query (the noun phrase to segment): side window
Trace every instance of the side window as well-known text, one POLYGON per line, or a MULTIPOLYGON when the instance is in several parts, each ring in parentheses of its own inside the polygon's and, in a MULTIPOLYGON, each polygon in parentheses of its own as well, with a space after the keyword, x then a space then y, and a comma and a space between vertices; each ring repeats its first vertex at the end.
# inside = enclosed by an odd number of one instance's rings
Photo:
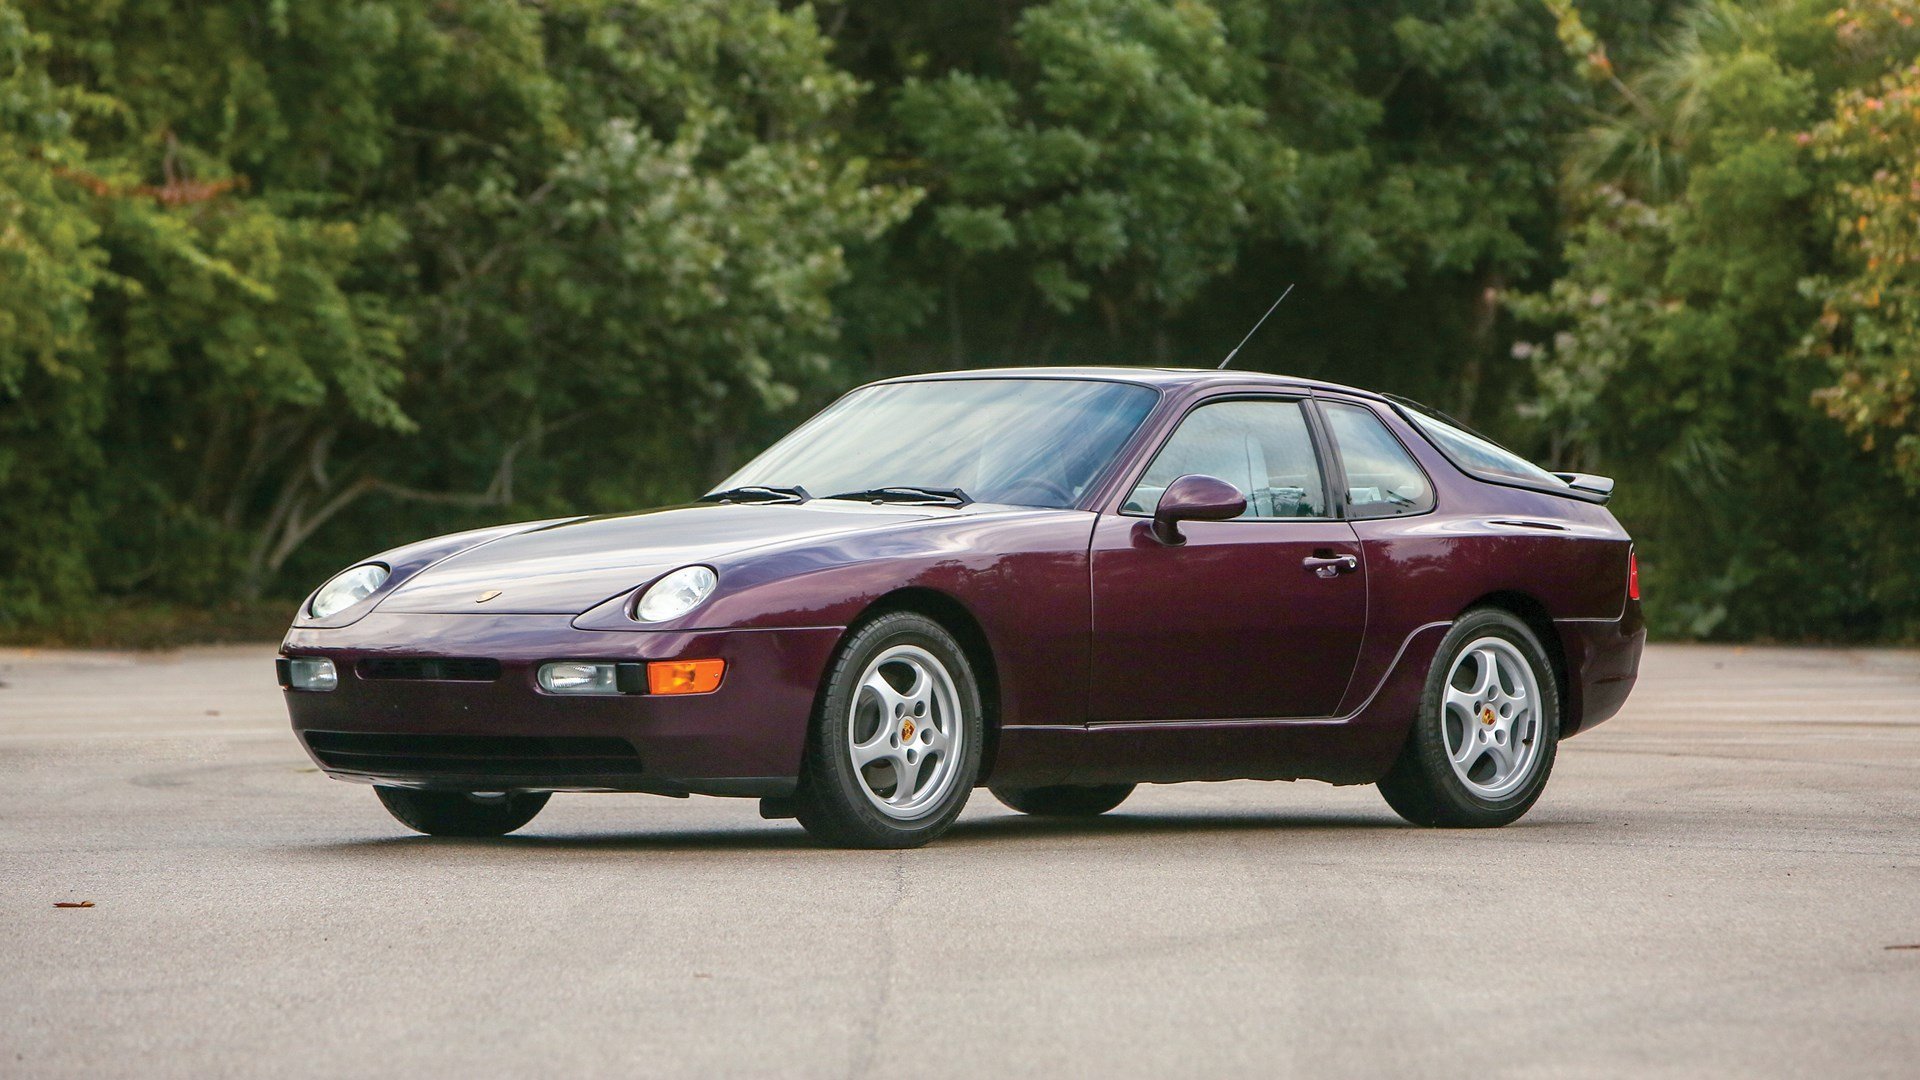
POLYGON ((1378 517, 1420 513, 1432 508, 1433 502, 1427 479, 1407 451, 1372 410, 1358 405, 1326 401, 1321 404, 1346 473, 1349 517, 1378 517))
POLYGON ((1122 508, 1127 513, 1152 514, 1164 489, 1178 476, 1203 473, 1230 482, 1248 496, 1248 508, 1241 519, 1317 518, 1327 516, 1327 504, 1312 438, 1300 402, 1277 400, 1234 400, 1200 406, 1187 416, 1155 459, 1122 508))

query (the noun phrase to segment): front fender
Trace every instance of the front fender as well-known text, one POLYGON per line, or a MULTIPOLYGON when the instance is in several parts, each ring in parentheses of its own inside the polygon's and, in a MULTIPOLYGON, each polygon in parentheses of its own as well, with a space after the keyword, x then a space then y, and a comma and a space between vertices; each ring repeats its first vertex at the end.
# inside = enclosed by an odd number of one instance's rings
MULTIPOLYGON (((845 628, 884 596, 906 589, 927 589, 946 595, 966 608, 982 628, 999 674, 1002 723, 1078 723, 1084 714, 1091 604, 1086 555, 1096 515, 1083 511, 1024 510, 933 519, 792 545, 761 549, 712 561, 721 579, 715 596, 689 615, 656 628, 678 630, 845 628)), ((577 617, 573 625, 582 630, 627 631, 635 629, 628 594, 577 617)))

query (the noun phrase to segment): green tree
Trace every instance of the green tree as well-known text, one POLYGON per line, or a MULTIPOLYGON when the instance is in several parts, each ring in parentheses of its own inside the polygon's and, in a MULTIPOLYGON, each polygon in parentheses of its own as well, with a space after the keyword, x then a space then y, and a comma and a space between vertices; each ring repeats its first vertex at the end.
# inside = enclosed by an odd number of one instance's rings
POLYGON ((832 393, 865 377, 938 367, 1031 362, 1213 363, 1289 280, 1301 286, 1239 363, 1400 391, 1432 401, 1557 464, 1618 475, 1617 510, 1640 539, 1655 622, 1667 634, 1872 637, 1920 634, 1920 412, 1915 405, 1920 199, 1916 0, 1386 0, 820 0, 820 9, 773 0, 317 0, 313 4, 122 0, 0 0, 0 622, 31 620, 101 596, 207 603, 252 592, 286 595, 373 548, 490 520, 625 508, 686 497, 832 393))
POLYGON ((1018 83, 959 72, 906 82, 893 109, 899 128, 940 179, 941 203, 932 210, 934 232, 965 257, 1011 252, 1040 300, 1059 312, 1070 312, 1093 294, 1089 279, 1101 278, 1103 303, 1175 308, 1232 266, 1253 217, 1256 193, 1287 181, 1293 169, 1287 149, 1262 138, 1257 75, 1229 45, 1222 15, 1210 5, 1149 0, 1057 0, 1025 11, 1014 27, 1014 42, 1027 68, 1018 83))
POLYGON ((1805 287, 1822 304, 1817 327, 1807 338, 1808 352, 1831 365, 1839 382, 1818 392, 1817 399, 1871 450, 1886 448, 1893 469, 1913 488, 1920 491, 1920 2, 1886 0, 1842 9, 1829 18, 1848 65, 1867 77, 1835 94, 1831 115, 1803 137, 1825 179, 1820 208, 1834 247, 1828 267, 1805 287))
MULTIPOLYGON (((820 375, 837 325, 829 294, 846 276, 844 251, 897 221, 916 193, 865 182, 863 162, 842 148, 835 120, 860 87, 831 64, 811 12, 761 0, 564 0, 538 7, 503 1, 168 4, 103 0, 0 8, 6 86, 4 176, 7 346, 0 346, 0 392, 10 395, 0 500, 24 525, 4 538, 4 574, 41 603, 99 589, 203 600, 266 588, 304 551, 299 578, 410 533, 442 531, 464 519, 626 506, 697 491, 733 429, 786 404, 820 375)), ((8 617, 31 615, 11 592, 8 617)))
POLYGON ((86 555, 99 515, 88 486, 98 473, 99 457, 95 436, 108 401, 87 309, 94 292, 113 283, 85 195, 66 178, 86 166, 86 148, 71 131, 75 117, 110 110, 113 102, 53 82, 46 72, 47 37, 30 31, 19 11, 0 3, 0 597, 0 619, 44 617, 63 598, 85 595, 94 585, 86 555))
POLYGON ((1544 343, 1519 347, 1538 366, 1538 393, 1530 408, 1560 460, 1621 477, 1618 512, 1637 529, 1658 630, 1695 635, 1821 637, 1914 634, 1920 578, 1912 569, 1920 545, 1910 526, 1920 508, 1809 403, 1831 376, 1804 345, 1811 333, 1828 342, 1849 292, 1831 276, 1850 257, 1824 225, 1862 176, 1858 167, 1835 170, 1840 154, 1814 150, 1846 138, 1822 122, 1885 72, 1842 41, 1828 6, 1808 1, 1756 4, 1708 3, 1692 11, 1666 54, 1624 78, 1613 118, 1590 134, 1570 170, 1574 227, 1566 270, 1546 291, 1517 301, 1517 312, 1553 333, 1544 343))
MULTIPOLYGON (((1302 286, 1242 364, 1376 383, 1471 413, 1477 398, 1500 400, 1527 372, 1507 358, 1495 299, 1506 286, 1539 276, 1555 248, 1556 141, 1577 127, 1590 91, 1561 51, 1551 14, 1535 0, 1406 0, 1367 6, 1320 0, 1184 0, 1175 4, 1122 0, 899 5, 859 0, 828 9, 842 62, 876 88, 858 135, 891 173, 929 191, 912 221, 866 258, 844 304, 873 370, 1031 361, 1193 363, 1221 356, 1288 280, 1302 286)), ((1605 27, 1643 25, 1663 4, 1628 0, 1602 5, 1605 27)))

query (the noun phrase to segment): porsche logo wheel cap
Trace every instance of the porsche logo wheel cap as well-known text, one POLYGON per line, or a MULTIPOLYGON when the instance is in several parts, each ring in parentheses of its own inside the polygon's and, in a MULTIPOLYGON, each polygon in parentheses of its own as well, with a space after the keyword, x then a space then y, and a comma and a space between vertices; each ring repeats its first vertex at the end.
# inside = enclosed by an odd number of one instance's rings
POLYGON ((903 742, 912 740, 915 730, 915 726, 912 720, 908 719, 902 725, 901 735, 903 742))
POLYGON ((1496 714, 1494 710, 1490 708, 1485 708, 1482 712, 1480 718, 1484 724, 1491 725, 1496 722, 1496 714))

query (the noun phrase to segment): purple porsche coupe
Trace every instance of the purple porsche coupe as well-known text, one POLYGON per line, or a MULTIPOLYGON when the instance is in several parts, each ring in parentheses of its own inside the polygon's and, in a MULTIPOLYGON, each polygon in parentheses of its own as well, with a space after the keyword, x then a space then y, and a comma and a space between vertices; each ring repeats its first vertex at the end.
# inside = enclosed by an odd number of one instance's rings
POLYGON ((794 817, 825 843, 859 847, 912 847, 942 834, 980 784, 1016 811, 1091 816, 1116 808, 1136 784, 1247 778, 1377 785, 1394 811, 1422 826, 1496 826, 1516 820, 1541 796, 1560 741, 1614 715, 1634 685, 1644 634, 1632 542, 1605 507, 1610 480, 1549 472, 1413 402, 1315 381, 1239 372, 1090 368, 975 371, 896 378, 853 390, 693 504, 652 511, 501 526, 400 546, 337 574, 303 603, 277 669, 297 736, 326 774, 368 784, 401 823, 431 835, 501 835, 528 823, 556 790, 757 797, 767 818, 794 817))

